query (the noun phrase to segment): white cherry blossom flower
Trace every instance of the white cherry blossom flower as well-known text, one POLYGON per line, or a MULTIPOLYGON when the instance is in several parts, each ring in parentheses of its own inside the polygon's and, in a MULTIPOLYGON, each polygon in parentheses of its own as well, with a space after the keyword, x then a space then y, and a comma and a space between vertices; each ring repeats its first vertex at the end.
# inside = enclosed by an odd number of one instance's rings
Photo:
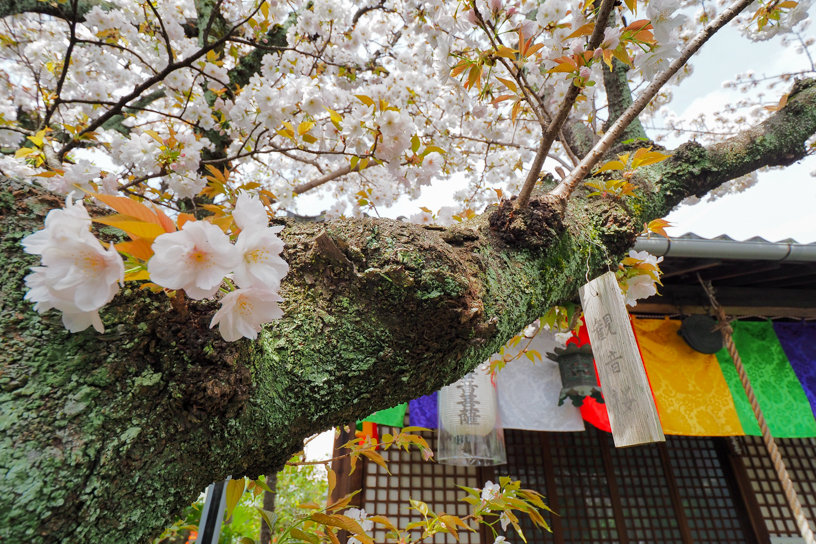
POLYGON ((637 305, 637 300, 647 298, 656 294, 657 290, 653 278, 645 274, 641 274, 625 279, 627 290, 625 294, 626 304, 633 307, 637 305))
POLYGON ((50 287, 45 267, 32 267, 33 273, 26 276, 25 282, 29 290, 25 295, 25 299, 35 303, 34 310, 41 314, 50 309, 55 309, 61 311, 63 324, 72 333, 83 331, 92 325, 99 333, 104 332, 104 328, 97 310, 89 311, 82 311, 73 303, 73 289, 58 290, 50 287))
POLYGON ((424 225, 429 225, 434 223, 434 219, 432 214, 428 212, 423 211, 416 213, 409 216, 408 220, 412 223, 424 225))
POLYGON ((599 48, 610 50, 614 50, 618 47, 622 33, 621 29, 607 27, 604 31, 604 36, 602 41, 599 48))
POLYGON ((234 280, 239 287, 259 287, 264 286, 274 289, 278 289, 282 278, 288 273, 289 267, 284 259, 279 256, 284 247, 284 242, 275 234, 283 230, 282 226, 268 228, 256 229, 248 229, 241 232, 235 246, 241 258, 234 270, 234 280))
POLYGON ((406 119, 398 112, 392 110, 388 110, 380 115, 377 121, 378 125, 384 136, 391 136, 402 132, 406 125, 406 119))
POLYGON ((27 253, 41 255, 41 267, 32 267, 33 273, 25 277, 29 290, 25 298, 35 303, 35 310, 41 313, 53 308, 63 312, 63 321, 66 327, 74 333, 93 325, 100 333, 104 330, 97 310, 112 300, 124 279, 124 265, 121 257, 112 245, 106 250, 99 241, 90 231, 91 221, 81 201, 73 202, 69 195, 64 209, 52 209, 45 219, 45 228, 22 239, 22 245, 27 253))
POLYGON ((59 244, 62 240, 79 237, 81 233, 89 231, 91 226, 91 220, 81 200, 74 202, 70 194, 66 200, 65 208, 50 210, 46 217, 44 228, 24 238, 21 242, 26 253, 33 254, 42 254, 47 247, 53 244, 59 244))
MULTIPOLYGON (((366 532, 373 530, 373 521, 369 520, 364 509, 351 508, 346 511, 345 514, 359 523, 362 529, 366 532)), ((348 544, 362 544, 359 540, 351 536, 348 540, 348 544)))
POLYGON ((184 289, 188 296, 196 300, 207 298, 215 294, 226 275, 238 265, 240 257, 236 248, 230 243, 229 238, 219 227, 204 221, 186 222, 181 231, 163 234, 156 238, 152 247, 155 253, 148 263, 148 271, 153 282, 168 289, 184 289))
POLYGON ((667 44, 672 41, 672 31, 687 21, 688 17, 683 14, 674 15, 681 6, 679 0, 651 0, 647 8, 647 16, 652 24, 655 38, 659 44, 667 44))
POLYGON ((219 332, 226 341, 235 341, 243 337, 255 340, 263 324, 278 319, 283 316, 283 312, 277 304, 284 299, 270 289, 254 288, 238 289, 227 294, 221 301, 221 307, 213 317, 210 327, 219 326, 219 332))
POLYGON ((501 489, 500 485, 491 481, 487 481, 483 489, 482 488, 481 499, 484 501, 488 501, 493 499, 499 496, 501 489))
POLYGON ((289 266, 280 256, 285 244, 277 235, 283 228, 282 226, 268 227, 268 217, 265 209, 259 198, 243 193, 238 198, 232 218, 241 231, 235 246, 241 257, 234 270, 234 278, 237 285, 242 288, 255 287, 264 287, 278 290, 282 279, 288 272, 289 266))
POLYGON ((663 261, 663 256, 657 257, 645 251, 641 251, 629 250, 629 257, 652 265, 657 265, 663 261))
POLYGON ((672 60, 680 56, 677 42, 670 42, 666 44, 657 46, 653 51, 646 53, 641 53, 636 58, 635 64, 640 67, 643 78, 648 81, 652 81, 658 73, 667 69, 671 63, 672 60))
POLYGON ((255 228, 267 228, 269 219, 265 208, 258 197, 254 197, 246 193, 241 193, 238 198, 233 213, 233 219, 238 227, 242 230, 247 230, 255 228))
POLYGON ((77 239, 63 239, 57 244, 50 245, 43 250, 42 263, 45 267, 46 280, 50 288, 63 292, 70 290, 73 295, 73 302, 80 311, 95 311, 111 301, 119 289, 119 284, 124 282, 124 264, 120 255, 112 245, 106 250, 91 232, 85 231, 77 239))

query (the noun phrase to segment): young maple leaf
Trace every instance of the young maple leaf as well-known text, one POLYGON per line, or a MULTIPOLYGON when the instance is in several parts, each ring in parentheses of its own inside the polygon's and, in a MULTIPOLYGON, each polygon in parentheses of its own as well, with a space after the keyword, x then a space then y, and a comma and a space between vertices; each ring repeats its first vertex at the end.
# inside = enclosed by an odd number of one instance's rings
POLYGON ((666 232, 665 233, 665 228, 673 226, 670 222, 663 219, 657 219, 648 223, 644 223, 644 230, 643 234, 647 234, 650 238, 651 233, 655 233, 667 238, 670 238, 666 232))

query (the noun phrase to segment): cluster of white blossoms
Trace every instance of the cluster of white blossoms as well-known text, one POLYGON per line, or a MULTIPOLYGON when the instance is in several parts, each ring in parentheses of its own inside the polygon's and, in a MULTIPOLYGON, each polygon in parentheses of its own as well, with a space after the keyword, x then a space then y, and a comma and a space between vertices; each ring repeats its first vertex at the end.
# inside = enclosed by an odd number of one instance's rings
POLYGON ((105 249, 100 242, 91 232, 91 220, 81 200, 74 203, 69 195, 64 209, 52 209, 45 219, 45 228, 26 237, 22 242, 25 252, 41 256, 41 266, 32 267, 33 272, 24 279, 29 290, 24 298, 35 303, 35 310, 41 313, 53 308, 62 312, 62 319, 66 328, 72 332, 78 332, 92 325, 99 333, 104 331, 98 310, 113 299, 124 279, 124 264, 122 258, 113 246, 105 249))
POLYGON ((259 199, 244 193, 238 197, 232 219, 240 230, 236 243, 232 244, 228 236, 218 226, 202 221, 186 222, 180 231, 159 235, 153 244, 154 256, 148 261, 148 271, 152 282, 168 289, 183 289, 190 298, 197 300, 212 297, 220 288, 228 274, 232 274, 232 279, 238 288, 228 293, 221 301, 222 306, 212 319, 211 326, 219 325, 219 331, 225 340, 234 341, 242 337, 255 339, 263 324, 280 318, 283 314, 277 303, 282 300, 278 293, 281 281, 288 271, 288 264, 279 256, 285 244, 277 235, 283 226, 270 227, 266 210, 259 199))
MULTIPOLYGON (((239 231, 234 245, 220 226, 204 221, 186 221, 180 230, 158 235, 150 246, 153 254, 146 263, 151 282, 168 290, 183 290, 191 299, 198 300, 212 297, 223 287, 237 286, 224 296, 210 326, 219 325, 219 332, 226 341, 235 341, 242 337, 256 339, 262 324, 281 318, 283 313, 278 304, 282 299, 278 293, 282 279, 290 268, 280 255, 285 245, 277 235, 284 227, 270 227, 267 212, 259 198, 242 193, 237 199, 232 216, 239 231)), ((63 323, 73 333, 93 325, 98 332, 105 332, 98 311, 116 295, 125 278, 125 270, 122 258, 113 245, 106 249, 90 230, 91 220, 81 201, 73 202, 69 195, 65 208, 51 210, 46 218, 45 228, 24 238, 22 244, 27 253, 41 255, 41 262, 25 280, 29 290, 25 298, 36 303, 35 308, 40 314, 51 308, 63 311, 63 323)))
POLYGON ((659 275, 659 270, 658 265, 663 261, 663 257, 656 257, 645 251, 638 252, 634 250, 630 250, 629 255, 629 259, 642 263, 654 268, 656 270, 642 270, 642 272, 628 277, 621 282, 624 289, 625 303, 630 306, 635 307, 638 299, 645 299, 657 294, 657 286, 659 275))
POLYGON ((655 47, 649 52, 643 52, 635 58, 635 65, 639 67, 644 79, 650 81, 660 72, 668 68, 672 60, 680 56, 679 27, 688 21, 688 16, 677 12, 681 7, 680 0, 651 0, 648 5, 646 13, 654 29, 654 37, 657 43, 655 47))
MULTIPOLYGON (((575 81, 582 85, 581 96, 571 109, 569 123, 597 139, 605 123, 604 82, 612 58, 631 59, 632 88, 639 88, 677 58, 680 49, 721 7, 708 5, 696 16, 681 0, 643 0, 617 5, 598 49, 587 51, 587 29, 595 22, 592 8, 600 3, 583 0, 478 0, 472 1, 396 0, 357 2, 350 0, 292 0, 285 2, 223 2, 218 5, 224 21, 245 21, 221 47, 201 55, 198 33, 189 33, 188 22, 199 17, 194 0, 154 0, 149 11, 139 1, 111 0, 93 8, 73 27, 77 40, 63 79, 60 65, 72 33, 63 20, 32 13, 16 15, 0 50, 10 61, 0 85, 0 146, 17 148, 28 136, 22 119, 54 118, 44 138, 56 156, 67 158, 58 169, 48 164, 42 141, 20 156, 0 153, 0 168, 6 176, 43 176, 37 181, 60 193, 82 189, 116 195, 121 185, 172 206, 206 189, 202 158, 220 169, 228 165, 233 188, 252 181, 274 195, 273 209, 303 213, 303 187, 324 178, 327 182, 311 186, 307 194, 326 198, 327 217, 358 216, 391 206, 401 198, 416 199, 427 185, 445 180, 466 180, 467 186, 454 193, 457 214, 469 208, 478 212, 495 200, 493 189, 518 194, 541 138, 536 111, 558 107, 575 81), (508 56, 496 57, 495 34, 512 50, 519 48, 519 30, 537 51, 510 64, 508 56), (129 106, 101 124, 96 122, 133 91, 129 106), (482 70, 451 73, 464 58, 482 70), (648 21, 653 27, 635 39, 631 25, 648 21), (566 59, 582 59, 573 71, 556 70, 566 59), (520 68, 527 89, 515 89, 520 68), (251 53, 258 63, 240 64, 251 53), (358 198, 360 190, 370 191, 371 198, 358 198), (418 152, 413 149, 413 137, 422 143, 418 152), (428 146, 444 151, 424 154, 428 146), (514 98, 495 103, 501 94, 514 98)), ((764 35, 804 29, 811 0, 802 0, 765 27, 764 35)), ((557 141, 549 155, 570 171, 574 153, 557 141)), ((749 20, 762 6, 758 3, 746 10, 745 27, 756 28, 749 20)), ((652 113, 647 109, 640 118, 644 123, 652 113)), ((668 89, 657 101, 670 100, 668 89)))

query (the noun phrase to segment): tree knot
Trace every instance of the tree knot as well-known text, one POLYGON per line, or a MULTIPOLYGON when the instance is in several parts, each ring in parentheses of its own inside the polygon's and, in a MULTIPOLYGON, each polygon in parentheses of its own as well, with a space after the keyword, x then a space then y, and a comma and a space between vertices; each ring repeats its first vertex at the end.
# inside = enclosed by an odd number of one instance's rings
POLYGON ((508 200, 503 200, 489 218, 489 226, 503 241, 509 245, 532 248, 540 248, 550 245, 554 239, 564 231, 563 218, 565 207, 564 201, 556 196, 545 195, 531 200, 526 206, 518 208, 515 204, 516 196, 508 200))

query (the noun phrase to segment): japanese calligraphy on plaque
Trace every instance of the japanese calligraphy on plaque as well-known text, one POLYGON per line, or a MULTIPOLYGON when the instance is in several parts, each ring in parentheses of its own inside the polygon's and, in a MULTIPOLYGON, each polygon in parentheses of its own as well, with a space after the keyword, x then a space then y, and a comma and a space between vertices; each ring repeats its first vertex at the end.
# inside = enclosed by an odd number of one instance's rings
POLYGON ((665 440, 657 411, 636 341, 630 323, 623 296, 613 272, 608 272, 584 286, 579 291, 584 313, 584 317, 605 398, 612 432, 616 447, 623 447, 665 440))

